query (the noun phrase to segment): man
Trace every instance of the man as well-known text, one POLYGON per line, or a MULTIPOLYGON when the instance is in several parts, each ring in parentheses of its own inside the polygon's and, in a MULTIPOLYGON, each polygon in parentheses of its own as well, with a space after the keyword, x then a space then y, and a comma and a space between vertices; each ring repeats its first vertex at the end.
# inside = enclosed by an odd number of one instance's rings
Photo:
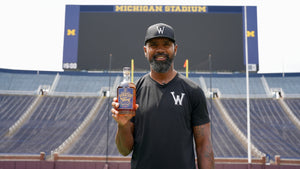
POLYGON ((129 115, 125 116, 119 116, 118 107, 119 105, 116 97, 112 104, 113 107, 111 111, 113 117, 118 124, 118 130, 116 136, 116 144, 120 153, 125 156, 132 152, 131 169, 196 169, 195 160, 193 139, 194 139, 197 158, 198 169, 207 169, 214 168, 214 159, 211 139, 210 126, 210 122, 207 111, 205 95, 198 85, 177 72, 174 68, 174 64, 173 60, 176 55, 178 46, 176 45, 174 31, 172 27, 163 23, 159 23, 149 27, 146 33, 144 50, 145 56, 150 64, 150 73, 141 78, 136 85, 136 116, 129 115))

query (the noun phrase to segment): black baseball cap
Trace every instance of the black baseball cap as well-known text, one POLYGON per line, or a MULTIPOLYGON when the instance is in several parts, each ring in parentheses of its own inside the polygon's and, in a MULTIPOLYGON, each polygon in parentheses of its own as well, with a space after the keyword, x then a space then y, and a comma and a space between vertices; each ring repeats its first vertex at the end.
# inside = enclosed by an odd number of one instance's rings
POLYGON ((159 23, 149 26, 146 32, 145 40, 145 44, 151 39, 159 37, 163 37, 168 38, 175 43, 175 38, 174 29, 170 26, 164 23, 159 23))

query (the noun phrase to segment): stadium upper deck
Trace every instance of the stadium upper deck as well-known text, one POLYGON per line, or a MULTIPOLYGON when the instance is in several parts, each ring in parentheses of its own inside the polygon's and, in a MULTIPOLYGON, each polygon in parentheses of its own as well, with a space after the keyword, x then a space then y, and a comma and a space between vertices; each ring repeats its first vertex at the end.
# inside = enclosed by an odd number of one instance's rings
MULTIPOLYGON (((114 95, 116 87, 120 82, 122 78, 122 74, 119 72, 114 72, 110 73, 106 72, 99 73, 79 72, 49 72, 27 71, 23 71, 0 69, 0 93, 5 94, 38 94, 43 89, 51 95, 68 95, 91 96, 98 96, 111 89, 111 95, 114 95)), ((300 98, 300 73, 290 73, 288 74, 251 74, 249 79, 250 95, 251 98, 271 98, 280 93, 281 96, 292 98, 300 98)), ((226 98, 246 98, 246 86, 245 73, 190 73, 189 78, 201 86, 208 98, 210 91, 217 92, 219 97, 226 98)), ((135 81, 147 72, 142 73, 134 73, 134 79, 135 81)))

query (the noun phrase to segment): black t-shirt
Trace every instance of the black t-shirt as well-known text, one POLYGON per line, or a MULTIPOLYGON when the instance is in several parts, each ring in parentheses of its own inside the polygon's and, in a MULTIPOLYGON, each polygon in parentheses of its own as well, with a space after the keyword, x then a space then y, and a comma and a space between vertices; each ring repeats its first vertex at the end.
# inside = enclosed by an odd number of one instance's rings
POLYGON ((210 122, 207 110, 205 95, 199 86, 179 73, 177 73, 176 77, 167 84, 161 85, 152 79, 148 73, 137 82, 136 102, 140 105, 136 112, 136 116, 131 120, 134 124, 134 145, 131 163, 131 169, 195 169, 195 159, 193 141, 193 126, 201 125, 210 122))

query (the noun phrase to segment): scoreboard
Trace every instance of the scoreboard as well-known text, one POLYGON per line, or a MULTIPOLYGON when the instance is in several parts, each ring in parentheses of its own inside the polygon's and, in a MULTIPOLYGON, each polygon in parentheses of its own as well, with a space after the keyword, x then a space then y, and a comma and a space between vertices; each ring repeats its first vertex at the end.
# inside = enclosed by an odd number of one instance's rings
POLYGON ((258 67, 257 16, 257 11, 255 6, 247 6, 247 33, 245 33, 244 6, 187 6, 165 5, 66 5, 64 45, 63 58, 63 70, 108 70, 111 62, 111 70, 121 70, 125 66, 130 66, 131 59, 134 59, 135 65, 135 70, 142 71, 149 70, 149 65, 144 55, 143 49, 145 33, 148 26, 161 22, 171 25, 175 30, 175 38, 178 45, 178 49, 174 64, 176 70, 184 70, 183 65, 186 59, 189 59, 189 65, 190 71, 245 71, 245 38, 248 38, 248 51, 249 63, 258 67))

